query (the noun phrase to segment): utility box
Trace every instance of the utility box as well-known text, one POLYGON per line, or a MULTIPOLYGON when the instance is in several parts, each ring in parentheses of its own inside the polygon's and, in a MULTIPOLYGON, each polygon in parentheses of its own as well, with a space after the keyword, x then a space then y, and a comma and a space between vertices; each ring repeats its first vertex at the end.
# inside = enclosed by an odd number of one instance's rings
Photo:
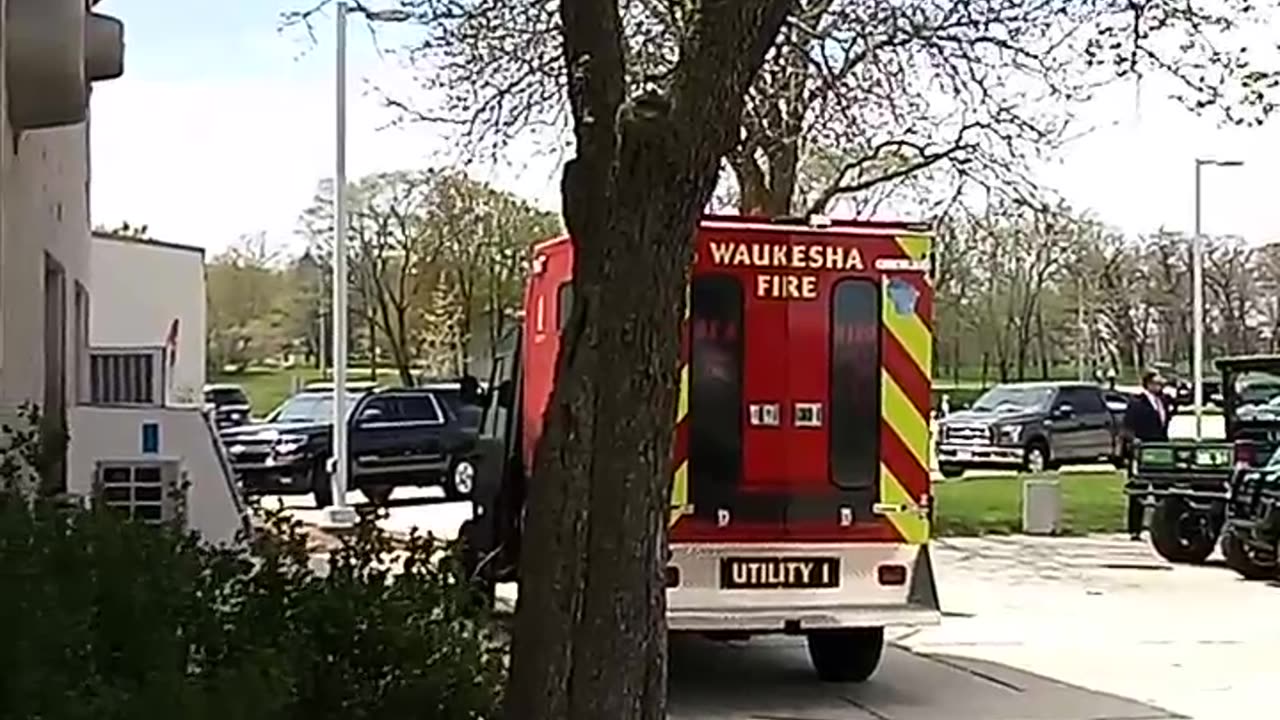
POLYGON ((1058 479, 1035 478, 1023 481, 1022 504, 1022 524, 1023 532, 1030 535, 1053 535, 1058 533, 1061 520, 1061 489, 1058 479))

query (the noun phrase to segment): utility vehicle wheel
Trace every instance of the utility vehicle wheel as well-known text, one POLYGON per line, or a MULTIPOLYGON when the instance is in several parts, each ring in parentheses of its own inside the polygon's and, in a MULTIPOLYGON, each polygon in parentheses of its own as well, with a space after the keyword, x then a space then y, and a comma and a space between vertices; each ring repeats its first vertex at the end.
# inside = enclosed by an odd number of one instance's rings
POLYGON ((1277 573, 1277 562, 1274 556, 1268 558, 1258 551, 1247 546, 1232 530, 1228 529, 1223 534, 1221 546, 1227 565, 1248 580, 1267 580, 1275 577, 1277 573))
POLYGON ((325 509, 333 504, 333 495, 332 480, 323 463, 317 463, 310 472, 312 493, 317 509, 325 509))
POLYGON ((1023 472, 1030 474, 1040 474, 1051 468, 1048 449, 1044 442, 1039 440, 1035 440, 1028 444, 1024 451, 1023 472))
POLYGON ((1210 513, 1190 507, 1183 499, 1174 497, 1166 497, 1157 504, 1151 520, 1150 531, 1153 545, 1160 555, 1171 562, 1191 564, 1202 564, 1212 552, 1217 539, 1218 530, 1210 513))
POLYGON ((474 520, 466 520, 459 529, 459 538, 461 542, 460 560, 462 569, 475 592, 475 601, 487 610, 494 608, 496 585, 491 567, 480 567, 489 553, 480 545, 476 536, 476 525, 474 520))
POLYGON ((367 485, 361 488, 362 492, 369 501, 375 505, 380 506, 386 506, 389 502, 393 489, 391 485, 367 485))
POLYGON ((852 628, 809 633, 807 639, 808 649, 811 661, 819 678, 826 682, 864 682, 877 670, 883 651, 884 643, 884 628, 852 628))
POLYGON ((939 469, 943 477, 949 479, 957 479, 963 476, 965 469, 961 466, 942 464, 939 469))

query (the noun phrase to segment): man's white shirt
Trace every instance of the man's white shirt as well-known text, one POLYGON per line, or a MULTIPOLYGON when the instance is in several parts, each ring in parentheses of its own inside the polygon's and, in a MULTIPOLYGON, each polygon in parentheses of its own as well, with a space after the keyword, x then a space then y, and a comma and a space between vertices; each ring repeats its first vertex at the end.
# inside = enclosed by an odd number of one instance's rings
POLYGON ((1144 390, 1143 393, 1157 412, 1162 423, 1164 423, 1166 419, 1166 408, 1162 399, 1157 396, 1149 390, 1144 390))

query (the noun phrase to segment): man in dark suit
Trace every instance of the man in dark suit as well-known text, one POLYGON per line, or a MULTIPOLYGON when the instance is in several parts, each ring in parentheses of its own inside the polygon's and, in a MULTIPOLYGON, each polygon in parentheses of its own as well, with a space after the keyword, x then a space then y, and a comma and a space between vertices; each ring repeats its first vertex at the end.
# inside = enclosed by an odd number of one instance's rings
MULTIPOLYGON (((1155 371, 1146 371, 1142 377, 1142 391, 1131 399, 1126 409, 1123 429, 1125 437, 1126 457, 1132 461, 1134 441, 1153 442, 1167 441, 1170 411, 1163 390, 1163 378, 1155 371)), ((1144 507, 1139 500, 1130 495, 1128 502, 1127 528, 1132 539, 1139 539, 1142 528, 1144 507)))

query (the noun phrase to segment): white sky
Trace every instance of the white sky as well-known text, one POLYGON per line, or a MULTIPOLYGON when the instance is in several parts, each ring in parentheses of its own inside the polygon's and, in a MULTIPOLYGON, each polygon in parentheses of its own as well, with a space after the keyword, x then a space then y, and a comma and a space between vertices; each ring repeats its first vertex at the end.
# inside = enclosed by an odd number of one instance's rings
MULTIPOLYGON (((96 86, 93 99, 93 222, 111 226, 123 220, 148 226, 161 239, 221 249, 241 234, 263 231, 280 242, 292 242, 296 218, 310 198, 319 179, 332 174, 334 130, 332 48, 322 36, 321 45, 298 59, 299 44, 268 33, 254 41, 274 60, 259 73, 206 77, 128 65, 123 78, 96 86)), ((1116 87, 1083 112, 1092 125, 1116 124, 1076 142, 1061 161, 1038 176, 1061 191, 1074 205, 1093 209, 1101 219, 1134 234, 1159 228, 1191 230, 1193 218, 1193 161, 1197 156, 1244 160, 1245 168, 1205 169, 1203 212, 1205 233, 1239 234, 1255 242, 1280 240, 1280 198, 1275 197, 1273 168, 1280 166, 1280 117, 1264 129, 1226 130, 1192 116, 1164 97, 1161 87, 1144 87, 1141 118, 1135 119, 1133 87, 1116 87)), ((381 129, 392 117, 366 89, 369 77, 396 88, 410 85, 390 60, 381 60, 372 52, 370 38, 352 24, 348 166, 351 177, 373 171, 426 165, 446 147, 425 128, 381 129)), ((488 178, 549 208, 558 209, 558 174, 553 163, 543 159, 514 163, 526 168, 491 173, 488 178)))

